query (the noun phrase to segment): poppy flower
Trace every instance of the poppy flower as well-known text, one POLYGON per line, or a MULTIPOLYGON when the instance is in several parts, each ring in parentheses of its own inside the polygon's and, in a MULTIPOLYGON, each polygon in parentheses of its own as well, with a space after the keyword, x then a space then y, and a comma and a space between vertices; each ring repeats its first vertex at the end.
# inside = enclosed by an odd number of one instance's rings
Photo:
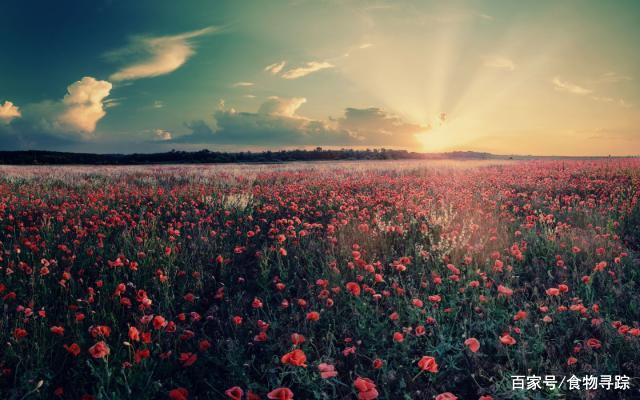
POLYGON ((433 373, 437 373, 438 371, 438 365, 434 357, 428 356, 423 356, 418 362, 418 367, 419 365, 420 370, 429 372, 433 373))
POLYGON ((294 346, 295 345, 299 345, 305 342, 305 337, 302 335, 297 333, 293 333, 291 336, 291 340, 294 346))
POLYGON ((18 340, 27 336, 28 334, 28 332, 24 329, 20 328, 16 328, 14 331, 14 337, 18 340))
POLYGON ((74 356, 78 356, 80 354, 81 350, 78 344, 74 343, 70 344, 72 345, 63 345, 63 346, 67 352, 68 352, 74 356))
POLYGON ((594 349, 598 349, 602 347, 600 340, 593 338, 589 338, 586 343, 588 347, 594 349))
POLYGON ((335 367, 333 365, 324 363, 319 363, 318 367, 320 374, 323 379, 328 379, 337 376, 337 371, 335 371, 335 367))
POLYGON ((183 367, 188 367, 192 365, 196 362, 198 358, 197 354, 196 354, 189 352, 184 352, 186 353, 181 353, 179 359, 182 364, 183 367))
POLYGON ((475 353, 479 350, 480 346, 480 342, 475 338, 472 337, 465 340, 464 345, 468 347, 471 352, 475 353))
POLYGON ((440 394, 435 397, 435 400, 456 400, 459 398, 450 392, 445 392, 440 394))
POLYGON ((516 344, 516 339, 515 339, 507 333, 503 334, 505 335, 500 336, 499 341, 504 345, 511 346, 516 344))
POLYGON ((243 389, 238 386, 235 386, 230 388, 225 391, 226 396, 233 400, 242 400, 244 393, 243 389))
POLYGON ((516 313, 513 318, 514 321, 518 321, 523 320, 527 318, 527 312, 521 310, 516 313))
POLYGON ((189 393, 186 389, 182 387, 178 387, 169 391, 169 398, 172 400, 188 400, 189 393))
POLYGON ((358 391, 358 400, 372 400, 377 399, 379 394, 376 388, 376 384, 371 380, 372 379, 359 377, 355 379, 354 384, 355 389, 358 391))
POLYGON ((65 329, 63 327, 59 326, 52 326, 50 329, 51 333, 61 336, 65 334, 64 333, 65 329))
POLYGON ((267 394, 267 398, 271 400, 291 400, 294 398, 294 394, 290 389, 285 387, 280 387, 282 388, 277 388, 271 391, 267 394))
POLYGON ((557 288, 548 288, 550 289, 546 289, 546 294, 550 296, 557 296, 560 294, 560 290, 557 288))
POLYGON ((103 341, 98 341, 95 345, 91 346, 88 350, 92 357, 97 359, 99 358, 103 358, 109 355, 110 353, 110 349, 108 345, 103 341))
POLYGON ((319 313, 315 311, 311 311, 306 315, 306 319, 309 321, 317 321, 320 319, 320 315, 319 313))
POLYGON ((513 294, 513 290, 509 288, 502 285, 499 285, 498 287, 498 291, 500 295, 503 295, 508 297, 512 295, 513 294))
POLYGON ((287 353, 281 357, 281 361, 283 364, 287 364, 295 366, 307 367, 306 362, 306 355, 301 349, 296 349, 288 353, 287 353))
POLYGON ((345 285, 348 291, 355 296, 360 296, 361 292, 361 290, 360 285, 355 282, 349 282, 345 285))

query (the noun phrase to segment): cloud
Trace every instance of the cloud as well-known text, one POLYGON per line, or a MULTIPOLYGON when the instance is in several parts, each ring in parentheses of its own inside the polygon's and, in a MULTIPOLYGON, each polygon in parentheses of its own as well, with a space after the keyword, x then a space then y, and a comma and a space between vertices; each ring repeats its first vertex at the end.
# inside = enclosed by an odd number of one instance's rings
MULTIPOLYGON (((627 103, 623 98, 618 99, 608 96, 595 95, 593 90, 585 88, 576 84, 564 81, 557 77, 552 80, 555 89, 559 91, 563 91, 582 96, 590 95, 589 98, 596 101, 607 103, 616 104, 623 108, 631 108, 633 104, 627 103)), ((606 75, 611 79, 615 76, 615 79, 622 79, 616 75, 606 75)), ((609 82, 613 82, 616 80, 610 80, 609 82)))
POLYGON ((306 102, 306 98, 299 97, 289 98, 281 98, 276 96, 272 96, 259 107, 258 114, 278 116, 292 118, 300 118, 295 114, 299 107, 306 102))
POLYGON ((274 63, 269 65, 264 68, 264 71, 269 72, 274 75, 276 75, 280 73, 286 64, 286 61, 282 61, 280 62, 274 63))
POLYGON ((6 123, 6 124, 10 123, 13 119, 21 117, 21 113, 19 107, 15 106, 11 101, 5 101, 3 105, 0 105, 0 121, 6 123))
POLYGON ((43 149, 60 149, 84 142, 89 138, 95 139, 91 134, 95 131, 97 124, 106 114, 106 108, 115 104, 104 99, 110 94, 112 86, 110 82, 97 80, 92 77, 85 77, 68 86, 66 95, 60 100, 47 100, 36 103, 28 103, 20 110, 21 118, 12 118, 7 124, 0 124, 0 143, 12 143, 8 146, 0 146, 0 148, 43 149))
POLYGON ((233 109, 219 108, 214 114, 215 128, 202 121, 196 121, 186 125, 192 133, 173 139, 177 143, 254 145, 275 147, 316 145, 339 146, 370 146, 415 147, 419 145, 415 135, 426 132, 429 127, 409 123, 397 116, 375 107, 362 109, 354 108, 347 108, 341 117, 322 120, 311 119, 299 114, 299 109, 307 100, 302 97, 287 98, 271 97, 260 106, 256 112, 240 112, 233 109))
POLYGON ((297 79, 306 76, 310 74, 324 69, 332 68, 335 66, 330 63, 325 61, 321 62, 315 61, 310 61, 312 62, 307 62, 305 66, 291 69, 282 73, 280 76, 285 79, 297 79))
POLYGON ((57 120, 61 125, 69 130, 85 134, 94 132, 98 121, 106 115, 104 108, 103 100, 108 96, 113 85, 107 81, 99 81, 92 77, 85 77, 67 87, 67 93, 62 101, 65 109, 57 120))
POLYGON ((573 83, 561 80, 559 77, 555 77, 552 81, 553 86, 556 90, 563 91, 578 95, 586 95, 592 93, 592 90, 582 87, 573 83))
POLYGON ((172 139, 172 133, 168 131, 161 129, 155 129, 153 133, 154 133, 154 140, 157 141, 168 141, 172 139))
POLYGON ((365 49, 373 46, 373 44, 371 43, 364 43, 362 44, 357 48, 361 49, 365 49))
POLYGON ((343 117, 333 120, 337 122, 337 129, 346 131, 351 137, 358 138, 372 145, 385 145, 408 146, 415 143, 415 135, 426 132, 430 127, 406 122, 398 116, 387 112, 380 108, 372 107, 363 109, 353 108, 347 108, 343 117))
POLYGON ((151 37, 139 37, 132 39, 132 43, 126 48, 109 53, 107 57, 114 58, 118 58, 127 57, 132 55, 139 56, 144 55, 145 57, 141 60, 123 68, 110 76, 110 80, 115 81, 122 81, 159 76, 173 72, 183 65, 195 52, 191 39, 215 32, 217 29, 212 27, 202 29, 171 36, 151 37))
POLYGON ((234 87, 249 87, 254 86, 254 83, 252 82, 237 82, 232 85, 234 87))
POLYGON ((488 56, 490 57, 485 57, 484 62, 484 66, 486 67, 504 70, 509 71, 514 71, 516 67, 515 63, 510 59, 505 57, 499 56, 488 56))
POLYGON ((594 80, 593 79, 593 83, 617 83, 622 82, 629 81, 633 80, 630 76, 622 75, 615 72, 606 72, 599 77, 594 80))

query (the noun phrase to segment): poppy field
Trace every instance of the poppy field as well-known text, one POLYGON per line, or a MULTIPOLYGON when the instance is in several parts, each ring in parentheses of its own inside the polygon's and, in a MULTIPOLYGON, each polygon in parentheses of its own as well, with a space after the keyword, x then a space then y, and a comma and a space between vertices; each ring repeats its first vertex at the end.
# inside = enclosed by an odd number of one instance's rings
POLYGON ((425 399, 640 399, 640 159, 602 159, 537 161, 453 165, 424 162, 300 163, 254 166, 0 167, 0 399, 230 399, 234 400, 425 399), (629 390, 512 389, 512 375, 565 376, 628 375, 629 390))

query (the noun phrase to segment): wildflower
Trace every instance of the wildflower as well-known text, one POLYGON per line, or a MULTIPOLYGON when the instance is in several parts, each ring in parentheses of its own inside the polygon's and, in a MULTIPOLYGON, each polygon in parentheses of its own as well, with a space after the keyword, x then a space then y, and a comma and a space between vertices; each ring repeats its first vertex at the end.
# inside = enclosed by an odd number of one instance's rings
POLYGON ((110 354, 110 349, 107 344, 103 341, 98 341, 95 345, 91 346, 88 350, 92 357, 97 359, 100 358, 104 358, 110 354))
POLYGON ((179 359, 182 364, 184 368, 188 367, 192 365, 196 362, 198 358, 197 354, 196 354, 189 352, 184 352, 186 353, 181 353, 179 359))
POLYGON ((267 394, 267 398, 271 400, 291 400, 294 398, 294 394, 290 389, 285 387, 280 387, 282 388, 277 388, 273 390, 267 394))
POLYGON ((318 367, 320 374, 323 379, 328 379, 337 376, 337 371, 335 371, 335 367, 333 365, 324 363, 319 363, 318 367))
POLYGON ((306 355, 301 349, 296 349, 288 353, 287 353, 281 357, 281 362, 284 364, 289 364, 295 366, 307 367, 306 362, 306 355))
POLYGON ((78 344, 74 343, 70 344, 72 345, 63 345, 63 346, 67 352, 68 352, 74 356, 78 356, 80 354, 81 350, 78 344))
POLYGON ((550 296, 558 296, 560 294, 560 290, 557 288, 550 288, 546 290, 546 294, 550 296))
POLYGON ((499 338, 499 339, 502 344, 507 346, 511 346, 516 344, 516 339, 515 339, 507 333, 506 333, 499 338))
POLYGON ((418 362, 418 364, 419 368, 423 371, 427 371, 433 373, 437 373, 438 371, 438 365, 434 357, 428 356, 423 356, 418 362))
POLYGON ((445 392, 440 394, 435 397, 435 400, 456 400, 459 398, 450 392, 445 392))
POLYGON ((480 342, 475 338, 472 337, 465 340, 464 345, 468 347, 471 352, 475 353, 479 350, 480 346, 480 342))
POLYGON ((239 386, 235 386, 230 388, 225 391, 226 396, 233 400, 241 400, 244 395, 244 391, 239 386))
POLYGON ((306 319, 309 321, 317 321, 320 319, 320 315, 318 312, 312 311, 313 312, 309 312, 306 316, 306 319))
POLYGON ((188 397, 189 393, 186 389, 182 387, 178 387, 169 391, 169 398, 172 400, 188 400, 188 397))
POLYGON ((355 296, 360 296, 361 290, 360 285, 359 285, 355 282, 349 282, 345 285, 348 291, 355 296))
POLYGON ((598 349, 602 347, 602 346, 601 342, 597 339, 593 338, 589 338, 586 343, 589 348, 594 349, 598 349))
POLYGON ((60 326, 52 326, 50 329, 51 333, 61 336, 64 335, 64 328, 60 326))
POLYGON ((502 285, 499 285, 498 287, 498 291, 500 295, 503 295, 507 297, 511 296, 513 294, 513 290, 509 288, 502 285))
POLYGON ((293 333, 291 336, 291 340, 293 345, 299 345, 305 342, 305 337, 302 335, 297 333, 293 333))
POLYGON ((354 384, 355 389, 358 391, 358 400, 372 400, 377 399, 379 394, 376 388, 375 384, 371 379, 359 377, 355 379, 354 384))

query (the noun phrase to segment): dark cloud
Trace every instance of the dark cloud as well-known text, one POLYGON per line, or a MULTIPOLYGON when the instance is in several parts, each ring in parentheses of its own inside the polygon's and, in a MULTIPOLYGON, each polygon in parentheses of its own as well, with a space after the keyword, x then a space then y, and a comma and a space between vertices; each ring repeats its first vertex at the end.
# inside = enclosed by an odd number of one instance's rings
POLYGON ((255 113, 237 111, 233 109, 220 109, 214 113, 215 128, 201 120, 187 124, 192 133, 173 139, 174 143, 253 145, 269 146, 314 145, 347 146, 391 146, 410 147, 418 144, 415 135, 427 131, 428 127, 412 124, 379 108, 347 108, 343 116, 326 120, 315 120, 301 116, 296 112, 306 102, 305 98, 284 98, 272 97, 263 103, 255 113))

